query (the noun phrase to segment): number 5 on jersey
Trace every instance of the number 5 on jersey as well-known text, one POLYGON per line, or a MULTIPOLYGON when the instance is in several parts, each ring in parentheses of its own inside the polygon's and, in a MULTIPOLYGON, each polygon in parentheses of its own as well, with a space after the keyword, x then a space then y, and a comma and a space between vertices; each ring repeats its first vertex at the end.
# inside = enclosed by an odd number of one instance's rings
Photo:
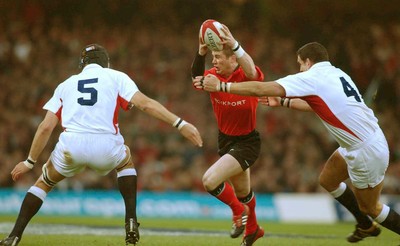
POLYGON ((86 99, 82 97, 78 98, 77 101, 80 105, 87 106, 93 106, 97 101, 98 92, 95 88, 91 87, 90 88, 90 84, 96 83, 98 82, 98 78, 95 78, 93 79, 79 80, 78 83, 78 91, 82 93, 88 93, 90 94, 90 98, 88 99, 86 99))

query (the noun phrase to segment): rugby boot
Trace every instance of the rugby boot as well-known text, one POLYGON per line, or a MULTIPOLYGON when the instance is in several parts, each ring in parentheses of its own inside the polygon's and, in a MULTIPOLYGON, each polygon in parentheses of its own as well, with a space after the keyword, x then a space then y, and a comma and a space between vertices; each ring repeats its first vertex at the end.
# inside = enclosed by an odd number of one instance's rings
POLYGON ((230 235, 232 238, 236 238, 240 236, 243 232, 246 226, 249 213, 250 213, 250 210, 248 206, 244 204, 243 203, 244 209, 244 211, 239 215, 233 216, 233 222, 231 230, 230 235))
POLYGON ((356 225, 356 228, 354 232, 347 237, 347 241, 351 243, 355 243, 360 241, 367 237, 376 237, 381 233, 381 229, 379 227, 377 222, 373 221, 373 223, 371 227, 367 229, 362 229, 357 226, 359 225, 356 225))
POLYGON ((244 235, 243 240, 241 244, 241 246, 252 246, 256 240, 264 236, 264 229, 262 227, 258 226, 255 232, 251 234, 244 235))
POLYGON ((126 245, 131 244, 136 245, 140 239, 139 230, 138 228, 140 224, 136 222, 133 218, 131 218, 125 223, 126 237, 125 239, 126 245))
POLYGON ((0 241, 0 245, 3 246, 17 246, 19 244, 20 238, 16 236, 8 236, 8 237, 0 241))

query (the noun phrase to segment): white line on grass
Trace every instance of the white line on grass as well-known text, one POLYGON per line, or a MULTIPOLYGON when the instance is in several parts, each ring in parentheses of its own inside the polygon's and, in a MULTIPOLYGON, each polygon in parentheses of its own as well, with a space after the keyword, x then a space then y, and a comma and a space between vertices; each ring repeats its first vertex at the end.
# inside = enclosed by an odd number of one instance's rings
MULTIPOLYGON (((43 235, 65 234, 66 235, 113 235, 124 236, 125 234, 124 227, 110 226, 86 226, 59 224, 39 224, 29 224, 25 231, 26 234, 43 235)), ((140 229, 140 235, 154 235, 177 236, 199 236, 220 237, 224 237, 228 236, 228 232, 220 231, 214 231, 174 229, 168 229, 156 228, 151 229, 140 229)), ((275 233, 270 233, 266 232, 265 237, 295 238, 338 238, 338 236, 332 235, 311 235, 275 233)), ((13 223, 5 222, 7 223, 0 223, 0 234, 8 234, 12 229, 13 223)))

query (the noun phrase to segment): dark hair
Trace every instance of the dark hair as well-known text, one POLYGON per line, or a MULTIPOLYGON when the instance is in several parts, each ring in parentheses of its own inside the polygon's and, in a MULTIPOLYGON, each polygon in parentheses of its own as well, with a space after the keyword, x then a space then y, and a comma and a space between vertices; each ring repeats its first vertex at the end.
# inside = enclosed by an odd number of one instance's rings
POLYGON ((300 48, 298 49, 297 54, 300 58, 300 59, 304 61, 308 58, 311 62, 315 63, 325 61, 329 61, 329 56, 327 50, 324 46, 317 42, 312 42, 306 44, 300 48))
POLYGON ((107 51, 103 46, 96 44, 89 44, 91 45, 87 45, 83 50, 82 48, 80 59, 79 68, 83 68, 84 66, 88 64, 95 63, 103 67, 109 67, 109 56, 107 51))

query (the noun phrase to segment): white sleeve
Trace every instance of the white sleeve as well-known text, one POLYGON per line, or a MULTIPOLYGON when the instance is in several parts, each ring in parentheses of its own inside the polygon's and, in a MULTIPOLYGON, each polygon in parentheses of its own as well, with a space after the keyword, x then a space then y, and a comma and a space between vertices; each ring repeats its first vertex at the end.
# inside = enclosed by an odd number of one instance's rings
POLYGON ((121 73, 120 78, 121 78, 121 82, 119 86, 119 95, 124 99, 129 102, 132 98, 135 93, 139 90, 136 84, 127 74, 123 73, 121 73))
POLYGON ((55 114, 57 113, 62 106, 62 102, 60 94, 61 88, 61 83, 56 89, 52 97, 43 107, 43 109, 53 112, 55 114))
POLYGON ((304 71, 303 73, 293 74, 295 75, 290 75, 280 79, 276 80, 276 82, 280 84, 285 89, 286 93, 286 97, 300 97, 312 95, 315 95, 316 91, 316 87, 315 84, 311 78, 307 76, 307 75, 304 71))

